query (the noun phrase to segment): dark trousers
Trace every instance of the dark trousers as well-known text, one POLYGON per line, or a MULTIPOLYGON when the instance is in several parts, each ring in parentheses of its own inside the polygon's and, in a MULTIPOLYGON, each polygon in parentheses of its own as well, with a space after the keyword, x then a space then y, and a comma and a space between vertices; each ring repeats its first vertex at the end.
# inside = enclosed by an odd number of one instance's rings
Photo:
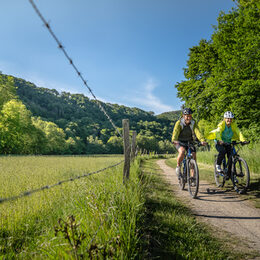
POLYGON ((231 146, 229 145, 227 146, 216 144, 216 148, 219 153, 217 159, 217 164, 220 165, 221 165, 222 162, 225 156, 225 154, 227 154, 227 158, 229 158, 231 154, 231 146))

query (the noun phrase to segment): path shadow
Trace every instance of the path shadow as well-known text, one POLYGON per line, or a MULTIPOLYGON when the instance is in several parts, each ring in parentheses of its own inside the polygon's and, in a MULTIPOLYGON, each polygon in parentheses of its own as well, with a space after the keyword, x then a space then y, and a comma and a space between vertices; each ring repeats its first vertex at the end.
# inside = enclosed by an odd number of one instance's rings
POLYGON ((234 219, 247 220, 257 220, 259 219, 260 221, 260 217, 242 217, 226 216, 220 216, 201 214, 193 214, 196 216, 208 218, 224 219, 232 219, 236 220, 234 219))
POLYGON ((248 193, 252 194, 253 195, 257 198, 260 198, 260 178, 255 180, 252 180, 249 186, 248 193))

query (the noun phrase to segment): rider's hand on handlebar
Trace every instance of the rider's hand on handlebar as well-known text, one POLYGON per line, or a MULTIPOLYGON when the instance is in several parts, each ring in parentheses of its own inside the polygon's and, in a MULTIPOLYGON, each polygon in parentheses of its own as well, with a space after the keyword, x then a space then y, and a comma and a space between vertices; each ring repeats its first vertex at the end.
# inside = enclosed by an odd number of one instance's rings
POLYGON ((204 141, 202 142, 201 143, 202 146, 206 146, 207 144, 208 143, 204 141))
POLYGON ((251 142, 249 141, 245 141, 241 143, 242 145, 249 144, 251 142))

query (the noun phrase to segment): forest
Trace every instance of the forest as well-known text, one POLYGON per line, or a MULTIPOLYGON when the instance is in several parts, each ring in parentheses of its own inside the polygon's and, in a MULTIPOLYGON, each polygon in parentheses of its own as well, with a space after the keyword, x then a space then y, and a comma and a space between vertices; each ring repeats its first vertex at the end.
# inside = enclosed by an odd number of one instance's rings
MULTIPOLYGON (((0 148, 1 154, 107 154, 105 153, 114 154, 123 153, 123 141, 99 107, 96 100, 92 100, 82 94, 72 94, 68 92, 59 92, 54 89, 50 89, 39 87, 32 83, 16 77, 8 75, 0 74, 0 92, 1 96, 0 105, 1 112, 0 119, 0 128, 1 144, 0 148)), ((174 153, 174 146, 170 143, 171 135, 174 124, 180 115, 180 111, 171 112, 155 116, 153 112, 147 112, 140 109, 100 102, 102 106, 118 128, 122 134, 122 119, 129 119, 130 125, 130 131, 137 131, 137 144, 140 150, 153 151, 160 153, 174 153)))
MULTIPOLYGON (((197 46, 192 46, 189 50, 187 65, 184 69, 185 80, 178 82, 174 86, 177 90, 178 96, 183 102, 186 107, 191 107, 194 112, 194 118, 199 121, 199 126, 204 134, 214 129, 222 118, 225 111, 230 110, 235 114, 237 124, 247 139, 254 143, 259 141, 260 121, 260 22, 260 0, 241 0, 237 6, 228 13, 220 12, 218 19, 218 24, 214 27, 214 31, 209 40, 201 39, 197 46)), ((123 153, 123 142, 107 118, 99 108, 96 100, 92 100, 82 94, 73 94, 43 87, 38 87, 32 83, 14 76, 4 74, 0 72, 0 154, 100 154, 108 153, 112 154, 123 153)), ((170 141, 174 125, 181 115, 180 111, 172 111, 155 116, 153 112, 147 112, 137 108, 131 108, 120 105, 100 102, 121 133, 122 119, 130 119, 130 131, 137 131, 137 144, 140 150, 153 151, 160 153, 173 153, 175 149, 170 141)))

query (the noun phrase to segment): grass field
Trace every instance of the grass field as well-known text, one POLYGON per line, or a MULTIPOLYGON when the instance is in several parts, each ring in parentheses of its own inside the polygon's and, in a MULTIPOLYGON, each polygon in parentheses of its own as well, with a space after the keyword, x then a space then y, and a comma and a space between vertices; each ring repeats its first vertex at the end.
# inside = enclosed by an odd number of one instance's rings
MULTIPOLYGON (((160 176, 154 160, 145 160, 151 157, 147 155, 138 158, 131 164, 130 179, 125 186, 123 182, 123 164, 88 177, 82 178, 59 185, 50 189, 43 190, 22 198, 0 204, 0 259, 124 259, 147 259, 160 256, 169 259, 176 257, 183 259, 224 259, 228 256, 231 260, 230 252, 220 250, 221 243, 210 235, 210 231, 205 226, 198 224, 187 208, 174 198, 170 189, 160 176), (142 162, 142 172, 139 166, 142 162)), ((6 198, 18 195, 26 191, 53 184, 110 166, 121 161, 123 157, 114 156, 98 157, 70 156, 2 156, 0 160, 0 180, 2 184, 0 188, 0 198, 6 198)), ((167 161, 174 163, 174 158, 167 161)))
MULTIPOLYGON (((141 216, 140 212, 144 201, 142 197, 140 183, 138 177, 138 161, 131 165, 131 180, 124 186, 122 180, 123 164, 91 176, 63 184, 48 190, 41 191, 26 197, 0 204, 0 216, 1 220, 0 235, 0 255, 6 259, 18 258, 23 259, 63 259, 96 258, 105 257, 126 259, 133 258, 138 250, 138 232, 136 232, 136 223, 141 216)), ((70 156, 10 156, 8 157, 0 157, 0 165, 1 169, 0 180, 1 184, 0 191, 0 197, 4 198, 18 195, 25 191, 38 188, 103 168, 121 161, 122 157, 76 157, 70 156)))

